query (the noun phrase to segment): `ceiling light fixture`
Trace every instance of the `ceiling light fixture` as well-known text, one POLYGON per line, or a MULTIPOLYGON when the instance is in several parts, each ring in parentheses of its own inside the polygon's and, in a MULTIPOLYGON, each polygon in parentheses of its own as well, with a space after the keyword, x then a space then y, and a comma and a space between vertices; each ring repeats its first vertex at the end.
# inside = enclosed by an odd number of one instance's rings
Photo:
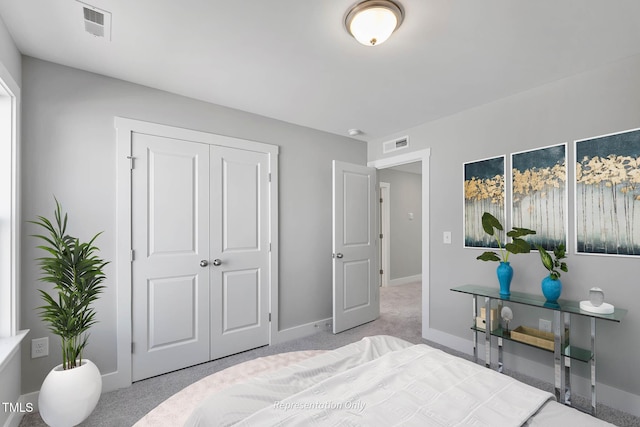
POLYGON ((388 39, 391 35, 402 23, 404 16, 404 11, 398 3, 390 0, 365 0, 354 5, 346 15, 345 24, 347 31, 360 43, 367 46, 372 46, 381 44, 388 39))

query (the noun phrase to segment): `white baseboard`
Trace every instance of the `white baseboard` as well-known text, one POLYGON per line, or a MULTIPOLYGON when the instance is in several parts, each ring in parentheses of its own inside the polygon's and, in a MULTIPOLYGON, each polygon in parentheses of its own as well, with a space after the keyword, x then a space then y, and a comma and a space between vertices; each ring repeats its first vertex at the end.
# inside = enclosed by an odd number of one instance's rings
POLYGON ((15 412, 10 414, 3 427, 18 427, 24 415, 23 413, 15 413, 15 412))
POLYGON ((102 374, 102 393, 104 393, 113 391, 130 386, 132 381, 126 381, 118 371, 115 371, 107 374, 102 374))
POLYGON ((422 281, 422 273, 417 275, 404 277, 400 278, 392 279, 388 281, 388 286, 398 286, 422 281))
MULTIPOLYGON (((112 373, 104 374, 102 376, 102 393, 113 391, 122 388, 119 384, 117 371, 112 373)), ((21 395, 18 401, 24 409, 28 403, 31 405, 32 412, 37 412, 39 409, 38 403, 39 391, 33 392, 21 395)), ((12 413, 11 415, 3 427, 18 427, 23 417, 26 413, 12 413)))
POLYGON ((19 413, 15 413, 15 412, 10 414, 8 418, 5 422, 3 427, 18 427, 24 415, 25 414, 19 413))
POLYGON ((278 331, 277 335, 272 337, 272 345, 308 336, 320 331, 331 330, 333 319, 331 318, 321 320, 278 331))
POLYGON ((460 352, 468 354, 472 354, 472 342, 468 340, 435 329, 429 328, 431 329, 423 330, 422 338, 439 344, 460 352))
POLYGON ((31 403, 33 406, 33 412, 37 412, 39 409, 38 403, 39 391, 35 391, 37 392, 28 393, 20 396, 19 401, 21 403, 24 405, 28 404, 26 403, 31 403))
POLYGON ((3 427, 18 427, 21 422, 23 418, 27 413, 36 412, 38 411, 38 398, 39 392, 34 392, 19 396, 18 403, 21 408, 27 408, 29 404, 31 410, 27 412, 12 412, 9 417, 6 421, 3 427))

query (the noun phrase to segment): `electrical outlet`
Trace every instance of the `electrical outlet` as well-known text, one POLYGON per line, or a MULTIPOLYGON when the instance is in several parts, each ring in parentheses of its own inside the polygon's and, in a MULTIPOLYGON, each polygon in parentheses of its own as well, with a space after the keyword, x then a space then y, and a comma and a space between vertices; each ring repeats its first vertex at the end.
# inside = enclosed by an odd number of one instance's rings
POLYGON ((36 358, 48 356, 49 352, 49 337, 42 337, 44 338, 32 339, 31 352, 31 358, 36 358))
POLYGON ((539 319, 539 330, 546 332, 552 332, 552 322, 548 320, 543 319, 539 319))

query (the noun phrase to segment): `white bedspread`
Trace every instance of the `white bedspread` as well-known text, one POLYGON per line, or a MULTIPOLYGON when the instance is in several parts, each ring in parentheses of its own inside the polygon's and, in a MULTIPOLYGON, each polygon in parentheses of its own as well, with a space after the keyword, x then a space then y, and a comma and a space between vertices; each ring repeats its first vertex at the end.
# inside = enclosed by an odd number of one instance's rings
POLYGON ((190 427, 231 426, 241 421, 255 412, 304 390, 336 374, 361 365, 390 352, 406 348, 413 345, 395 337, 374 336, 290 365, 277 371, 268 373, 228 387, 222 391, 211 394, 194 410, 184 425, 190 427))
POLYGON ((243 426, 306 426, 320 424, 324 426, 385 426, 404 425, 427 426, 520 426, 540 408, 552 395, 436 349, 421 344, 387 354, 361 366, 339 374, 256 413, 239 424, 243 426))
POLYGON ((224 393, 213 394, 194 412, 185 425, 190 426, 238 425, 247 426, 299 425, 350 426, 436 425, 441 426, 520 426, 544 404, 552 395, 470 362, 424 345, 412 345, 396 338, 378 336, 364 339, 335 351, 325 353, 278 371, 226 389, 224 393))

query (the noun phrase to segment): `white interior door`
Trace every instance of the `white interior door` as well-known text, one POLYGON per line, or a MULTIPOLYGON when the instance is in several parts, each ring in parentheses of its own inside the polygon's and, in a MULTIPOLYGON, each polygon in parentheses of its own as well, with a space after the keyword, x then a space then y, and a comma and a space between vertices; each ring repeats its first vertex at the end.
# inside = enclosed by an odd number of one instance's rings
POLYGON ((270 250, 269 227, 269 178, 268 155, 264 153, 220 147, 211 150, 211 242, 210 246, 211 286, 211 359, 269 344, 269 262, 270 250))
MULTIPOLYGON (((132 248, 134 256, 132 264, 132 334, 133 340, 132 377, 135 381, 269 344, 270 332, 269 314, 270 300, 270 166, 268 153, 167 137, 133 133, 131 147, 135 165, 132 171, 132 248)), ((223 136, 215 141, 226 142, 223 136)))
POLYGON ((338 333, 376 319, 379 315, 379 291, 377 269, 377 249, 376 192, 377 186, 375 169, 333 160, 333 332, 338 333))
POLYGON ((135 133, 132 136, 132 155, 136 161, 132 175, 132 244, 134 261, 132 270, 133 326, 133 344, 132 377, 134 381, 204 362, 209 360, 209 269, 200 267, 200 261, 208 259, 209 246, 209 145, 135 133))

